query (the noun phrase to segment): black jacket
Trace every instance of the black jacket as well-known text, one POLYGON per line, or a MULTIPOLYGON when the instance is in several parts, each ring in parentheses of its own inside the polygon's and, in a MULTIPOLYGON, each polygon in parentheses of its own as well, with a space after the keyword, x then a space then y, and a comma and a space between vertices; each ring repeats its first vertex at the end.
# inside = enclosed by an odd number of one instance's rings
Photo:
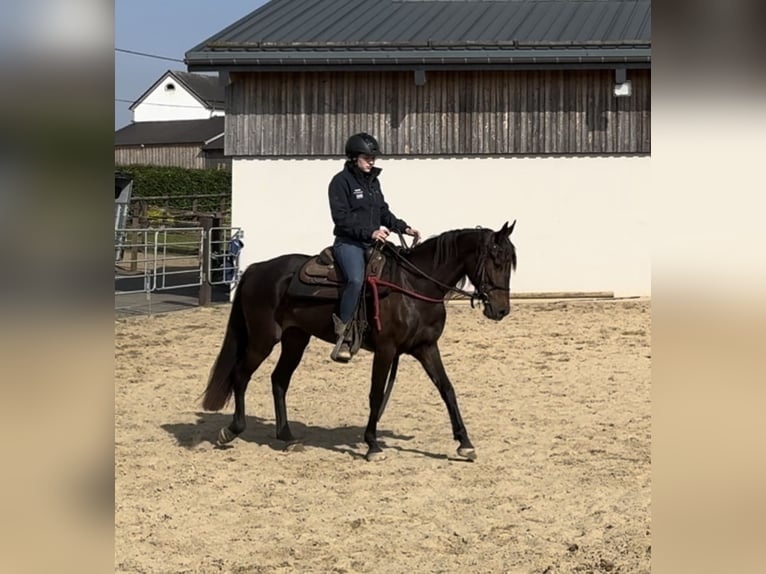
POLYGON ((334 176, 329 185, 329 201, 332 218, 335 225, 333 233, 339 240, 365 245, 372 244, 371 234, 382 225, 394 232, 403 233, 408 225, 405 221, 397 218, 390 210, 383 196, 378 176, 381 172, 381 168, 373 168, 369 175, 362 172, 351 161, 347 161, 343 170, 334 176))

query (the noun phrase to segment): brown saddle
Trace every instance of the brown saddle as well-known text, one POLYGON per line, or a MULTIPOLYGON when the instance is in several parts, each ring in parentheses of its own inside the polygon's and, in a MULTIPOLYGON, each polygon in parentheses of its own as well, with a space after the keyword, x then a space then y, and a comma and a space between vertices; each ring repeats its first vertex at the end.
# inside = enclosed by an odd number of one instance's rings
MULTIPOLYGON (((295 297, 317 298, 324 299, 339 299, 344 281, 341 271, 335 262, 332 247, 325 247, 321 252, 304 263, 298 272, 294 274, 288 288, 288 294, 295 297)), ((385 257, 380 250, 371 247, 366 250, 365 257, 367 262, 366 269, 366 277, 372 275, 380 278, 385 265, 385 257)))

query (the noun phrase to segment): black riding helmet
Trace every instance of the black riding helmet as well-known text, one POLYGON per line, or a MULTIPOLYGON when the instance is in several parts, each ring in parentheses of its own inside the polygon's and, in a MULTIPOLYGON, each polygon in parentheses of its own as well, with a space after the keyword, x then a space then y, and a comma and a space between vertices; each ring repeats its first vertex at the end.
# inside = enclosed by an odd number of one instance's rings
POLYGON ((376 139, 372 136, 363 132, 350 136, 346 143, 345 150, 346 155, 349 159, 353 159, 362 154, 370 156, 374 156, 381 155, 380 147, 376 139))

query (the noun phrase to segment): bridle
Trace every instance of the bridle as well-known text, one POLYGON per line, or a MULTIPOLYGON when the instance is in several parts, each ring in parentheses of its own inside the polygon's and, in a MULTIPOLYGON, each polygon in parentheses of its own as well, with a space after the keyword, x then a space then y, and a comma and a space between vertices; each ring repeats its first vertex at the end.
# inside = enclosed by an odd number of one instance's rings
MULTIPOLYGON (((510 293, 510 289, 493 283, 488 279, 486 269, 486 264, 489 257, 487 242, 483 242, 480 247, 476 270, 474 276, 478 278, 478 284, 473 292, 470 292, 455 286, 446 284, 427 274, 406 258, 402 254, 399 250, 395 249, 387 243, 383 242, 382 247, 387 247, 390 254, 405 267, 436 285, 449 292, 453 292, 468 297, 472 308, 474 308, 476 299, 485 305, 489 305, 489 294, 495 290, 499 290, 510 293)), ((400 241, 405 249, 410 249, 415 246, 414 242, 411 248, 407 248, 402 236, 400 234, 400 241)), ((433 302, 439 302, 443 300, 432 299, 433 302)), ((422 299, 427 299, 422 296, 418 297, 422 299)))
MULTIPOLYGON (((481 244, 477 263, 477 267, 475 275, 479 278, 479 285, 477 291, 478 298, 485 304, 489 304, 489 294, 496 289, 510 294, 510 288, 494 284, 488 279, 486 269, 486 264, 489 257, 487 241, 481 244)), ((473 299, 472 304, 473 307, 473 299)))

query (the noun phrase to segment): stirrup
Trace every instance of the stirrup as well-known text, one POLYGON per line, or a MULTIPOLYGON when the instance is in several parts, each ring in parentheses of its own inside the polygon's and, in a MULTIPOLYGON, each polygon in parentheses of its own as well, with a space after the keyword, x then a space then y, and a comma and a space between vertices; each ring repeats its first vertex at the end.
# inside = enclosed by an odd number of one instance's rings
POLYGON ((333 321, 334 329, 335 334, 339 336, 344 335, 348 329, 350 323, 343 323, 337 315, 333 313, 332 317, 333 321))
POLYGON ((349 343, 345 338, 345 337, 342 333, 338 338, 338 339, 331 353, 331 359, 337 362, 349 362, 352 356, 350 351, 350 347, 349 343))

